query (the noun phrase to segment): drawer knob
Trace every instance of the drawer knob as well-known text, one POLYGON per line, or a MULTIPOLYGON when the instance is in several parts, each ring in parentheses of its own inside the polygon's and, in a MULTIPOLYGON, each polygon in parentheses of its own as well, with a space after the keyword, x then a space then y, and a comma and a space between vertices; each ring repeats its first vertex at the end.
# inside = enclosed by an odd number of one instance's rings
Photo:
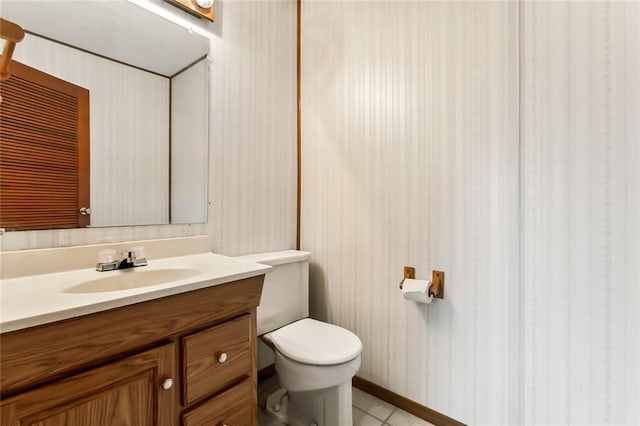
POLYGON ((173 384, 173 380, 170 378, 166 378, 162 383, 162 387, 164 390, 168 390, 172 388, 173 384))
POLYGON ((221 363, 223 363, 227 361, 228 357, 229 356, 225 353, 221 353, 218 358, 218 361, 221 363))

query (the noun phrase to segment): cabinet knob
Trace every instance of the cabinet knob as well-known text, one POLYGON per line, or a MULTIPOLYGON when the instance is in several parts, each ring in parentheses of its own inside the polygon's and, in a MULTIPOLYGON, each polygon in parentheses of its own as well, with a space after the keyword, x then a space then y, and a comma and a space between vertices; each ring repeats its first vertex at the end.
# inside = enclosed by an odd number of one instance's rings
POLYGON ((173 380, 170 378, 166 378, 162 383, 162 387, 164 390, 168 390, 172 388, 173 384, 173 380))
POLYGON ((218 358, 218 361, 221 363, 223 363, 227 361, 228 357, 229 356, 225 353, 221 353, 218 358))

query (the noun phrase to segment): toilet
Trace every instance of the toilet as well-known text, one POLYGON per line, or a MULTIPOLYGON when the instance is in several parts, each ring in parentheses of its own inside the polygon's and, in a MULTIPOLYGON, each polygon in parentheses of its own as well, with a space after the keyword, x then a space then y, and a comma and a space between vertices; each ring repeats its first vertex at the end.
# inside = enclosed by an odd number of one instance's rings
POLYGON ((257 331, 262 340, 273 352, 276 373, 281 389, 268 396, 266 406, 267 414, 278 419, 282 423, 293 426, 346 426, 352 424, 352 395, 351 380, 360 367, 362 346, 360 339, 349 330, 309 318, 309 265, 310 253, 292 250, 243 256, 242 259, 272 266, 273 270, 266 275, 260 305, 257 310, 257 331))

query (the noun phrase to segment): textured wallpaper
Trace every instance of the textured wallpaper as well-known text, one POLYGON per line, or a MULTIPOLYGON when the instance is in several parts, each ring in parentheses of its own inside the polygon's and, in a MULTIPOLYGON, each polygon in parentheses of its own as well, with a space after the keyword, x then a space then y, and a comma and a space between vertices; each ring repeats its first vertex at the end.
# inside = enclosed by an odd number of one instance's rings
POLYGON ((462 2, 304 2, 302 8, 303 191, 302 248, 312 253, 311 276, 312 315, 352 330, 364 341, 360 376, 463 422, 515 424, 519 421, 519 386, 518 187, 517 12, 516 3, 462 2), (430 278, 433 268, 446 271, 446 298, 427 306, 404 300, 398 287, 405 264, 415 266, 417 278, 430 278))
POLYGON ((639 424, 640 420, 640 145, 640 2, 542 2, 511 3, 459 2, 377 2, 303 3, 303 248, 312 252, 312 305, 314 315, 354 330, 364 341, 362 377, 469 424, 639 424), (446 298, 426 307, 403 301, 397 288, 403 265, 415 265, 418 278, 428 278, 432 268, 447 271, 446 298))
POLYGON ((523 263, 522 272, 524 327, 524 419, 531 424, 640 424, 640 237, 640 2, 532 2, 523 4, 521 11, 522 32, 521 105, 523 263))
POLYGON ((212 103, 210 180, 211 202, 209 212, 209 227, 215 253, 238 255, 295 248, 296 223, 296 0, 281 1, 237 1, 216 3, 216 23, 212 25, 212 103))

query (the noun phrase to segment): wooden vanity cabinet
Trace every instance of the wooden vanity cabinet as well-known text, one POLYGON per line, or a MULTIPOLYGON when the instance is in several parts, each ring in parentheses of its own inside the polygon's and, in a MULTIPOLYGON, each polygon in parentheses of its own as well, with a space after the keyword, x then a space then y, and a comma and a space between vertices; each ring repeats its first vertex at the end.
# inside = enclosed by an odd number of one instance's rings
POLYGON ((255 425, 257 413, 256 340, 256 308, 259 302, 264 275, 167 297, 0 335, 0 426, 28 425, 39 426, 113 425, 146 426, 255 425))

